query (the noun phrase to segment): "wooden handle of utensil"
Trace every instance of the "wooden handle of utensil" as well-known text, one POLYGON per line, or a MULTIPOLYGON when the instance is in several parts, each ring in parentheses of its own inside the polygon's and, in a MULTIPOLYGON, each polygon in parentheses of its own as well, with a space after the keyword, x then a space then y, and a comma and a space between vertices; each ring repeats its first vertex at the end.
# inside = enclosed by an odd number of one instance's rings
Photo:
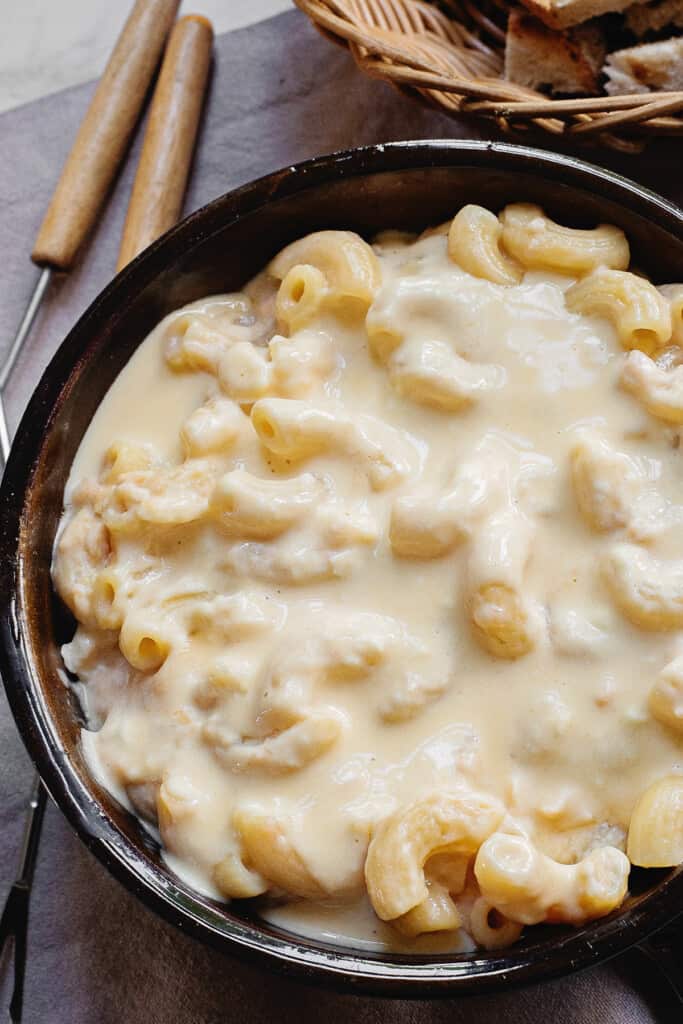
POLYGON ((39 232, 31 257, 38 264, 65 271, 72 267, 79 249, 95 222, 134 129, 150 83, 177 12, 180 0, 137 0, 117 42, 76 137, 39 232))
POLYGON ((180 216, 196 138, 210 66, 213 35, 211 23, 203 17, 190 15, 178 21, 171 34, 151 106, 142 150, 125 222, 117 266, 119 271, 145 248, 176 223, 180 216))

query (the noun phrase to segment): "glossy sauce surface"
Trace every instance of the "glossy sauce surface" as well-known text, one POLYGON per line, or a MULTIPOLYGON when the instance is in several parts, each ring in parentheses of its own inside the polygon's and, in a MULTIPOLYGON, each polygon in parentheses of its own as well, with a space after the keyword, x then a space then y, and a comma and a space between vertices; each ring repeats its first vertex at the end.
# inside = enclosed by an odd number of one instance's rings
MULTIPOLYGON (((377 245, 383 280, 368 317, 400 331, 406 344, 442 343, 482 370, 488 384, 475 401, 456 411, 441 411, 402 393, 370 351, 364 322, 325 313, 294 336, 305 364, 325 366, 297 398, 362 427, 402 468, 390 486, 374 487, 361 445, 290 460, 266 452, 246 415, 235 448, 205 458, 205 474, 213 480, 236 468, 272 481, 311 473, 320 489, 316 513, 275 539, 226 535, 213 519, 116 536, 116 562, 132 608, 157 618, 171 647, 158 672, 133 670, 106 632, 82 627, 64 657, 82 680, 95 731, 83 734, 87 756, 109 788, 153 817, 160 783, 171 807, 160 823, 168 863, 196 887, 217 896, 214 866, 239 845, 230 821, 236 805, 259 806, 275 816, 327 898, 283 904, 263 912, 289 928, 348 940, 424 949, 467 947, 462 933, 405 942, 366 909, 362 868, 369 837, 378 820, 429 791, 468 785, 503 800, 512 822, 553 858, 570 863, 603 843, 622 847, 634 803, 651 781, 683 770, 682 740, 651 717, 646 700, 657 673, 683 649, 678 631, 644 632, 627 622, 609 596, 598 566, 614 537, 590 529, 579 513, 570 475, 571 452, 581 438, 608 445, 631 460, 649 495, 640 512, 650 551, 662 558, 682 557, 683 485, 678 429, 655 422, 618 384, 625 354, 607 320, 570 313, 563 302, 571 277, 528 271, 519 286, 501 286, 466 274, 449 260, 443 234, 411 242, 388 236, 377 245), (520 523, 527 551, 521 570, 534 647, 518 659, 496 658, 474 636, 466 591, 472 573, 486 579, 488 557, 516 562, 515 539, 487 547, 484 536, 500 521, 520 523), (323 753, 296 770, 271 773, 234 758, 235 743, 255 744, 267 734, 268 688, 277 659, 293 662, 306 707, 335 721, 336 739, 323 753), (402 497, 436 508, 463 478, 490 482, 457 544, 438 557, 398 557, 389 540, 392 511, 402 497), (361 671, 320 669, 316 637, 352 637, 368 625, 361 616, 376 616, 390 652, 361 671), (189 629, 186 602, 246 592, 258 603, 260 623, 222 634, 211 614, 189 629), (216 663, 228 655, 237 684, 212 688, 216 663), (330 540, 339 519, 352 519, 354 539, 330 540)), ((178 312, 162 323, 143 344, 106 396, 79 450, 67 492, 67 518, 101 472, 103 454, 113 440, 149 445, 159 466, 182 461, 181 428, 197 407, 221 393, 214 373, 172 371, 163 356, 178 312)), ((218 296, 192 306, 230 336, 224 314, 231 300, 218 296)), ((268 300, 256 286, 256 315, 267 321, 268 300)))

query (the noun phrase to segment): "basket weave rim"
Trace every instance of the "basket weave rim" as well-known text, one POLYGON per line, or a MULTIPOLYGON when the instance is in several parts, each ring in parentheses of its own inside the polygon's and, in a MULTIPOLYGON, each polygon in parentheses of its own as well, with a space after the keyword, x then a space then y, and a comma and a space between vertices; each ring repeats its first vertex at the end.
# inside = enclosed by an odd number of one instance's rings
POLYGON ((518 6, 511 0, 442 0, 437 4, 423 0, 293 0, 326 37, 348 48, 362 72, 383 80, 452 116, 464 115, 493 120, 501 130, 518 133, 533 127, 555 135, 573 136, 626 152, 639 152, 653 135, 683 135, 683 90, 657 90, 616 95, 597 95, 557 99, 503 78, 504 31, 508 12, 518 6))

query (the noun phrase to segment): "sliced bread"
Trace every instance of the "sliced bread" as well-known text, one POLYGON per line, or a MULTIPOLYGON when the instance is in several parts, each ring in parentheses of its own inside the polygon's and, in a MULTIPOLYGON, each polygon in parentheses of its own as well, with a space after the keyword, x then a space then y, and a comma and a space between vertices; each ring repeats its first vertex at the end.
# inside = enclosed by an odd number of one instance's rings
POLYGON ((625 25, 636 37, 641 38, 650 32, 655 33, 668 28, 683 28, 683 0, 656 0, 650 3, 636 3, 626 11, 625 20, 625 25))
POLYGON ((580 24, 588 20, 610 12, 621 12, 630 6, 635 0, 522 0, 526 8, 551 28, 562 29, 580 24))
POLYGON ((567 95, 580 95, 593 94, 599 91, 599 79, 606 51, 603 35, 598 25, 591 23, 562 32, 554 31, 525 11, 512 8, 508 20, 505 55, 505 79, 542 92, 567 95))
POLYGON ((608 94, 613 95, 654 91, 683 91, 683 36, 662 41, 644 44, 610 53, 603 69, 607 77, 605 89, 608 94))

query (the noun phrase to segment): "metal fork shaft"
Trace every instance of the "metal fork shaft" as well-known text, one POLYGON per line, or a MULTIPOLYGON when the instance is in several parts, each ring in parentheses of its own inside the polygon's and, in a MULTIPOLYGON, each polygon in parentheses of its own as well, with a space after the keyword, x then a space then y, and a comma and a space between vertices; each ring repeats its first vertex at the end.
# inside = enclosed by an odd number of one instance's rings
POLYGON ((10 1021, 14 1024, 20 1024, 22 1016, 28 928, 28 917, 30 890, 28 884, 18 881, 13 884, 8 895, 0 922, 0 956, 10 952, 10 947, 13 946, 14 958, 14 984, 9 1009, 10 1021))
POLYGON ((18 881, 25 882, 29 887, 33 879, 43 818, 47 800, 46 791, 37 773, 33 780, 19 861, 18 881))
POLYGON ((39 276, 25 312, 7 356, 0 372, 0 392, 4 389, 6 385, 20 351, 32 327, 53 273, 51 268, 47 267, 42 269, 39 276))
MULTIPOLYGON (((12 944, 14 948, 14 985, 9 1009, 10 1019, 14 1024, 19 1024, 22 1017, 27 944, 30 891, 34 873, 47 796, 37 773, 33 781, 28 807, 19 861, 18 875, 8 894, 0 922, 0 959, 12 944)), ((10 450, 10 438, 2 392, 33 323, 52 276, 52 271, 48 268, 41 272, 19 328, 0 372, 0 453, 2 470, 6 465, 10 450)))
POLYGON ((19 862, 18 876, 8 895, 0 922, 0 959, 12 942, 14 947, 14 985, 9 1010, 12 1024, 19 1024, 22 1016, 24 983, 26 963, 29 911, 31 886, 36 864, 43 819, 47 800, 47 794, 37 773, 34 778, 24 832, 19 862))
POLYGON ((31 329, 53 274, 52 268, 46 267, 40 273, 27 307, 16 334, 0 371, 0 454, 2 458, 2 469, 6 465, 11 445, 3 396, 3 391, 16 362, 18 356, 31 329))
POLYGON ((0 445, 1 467, 3 470, 9 457, 10 445, 10 441, 4 402, 0 391, 0 445))

